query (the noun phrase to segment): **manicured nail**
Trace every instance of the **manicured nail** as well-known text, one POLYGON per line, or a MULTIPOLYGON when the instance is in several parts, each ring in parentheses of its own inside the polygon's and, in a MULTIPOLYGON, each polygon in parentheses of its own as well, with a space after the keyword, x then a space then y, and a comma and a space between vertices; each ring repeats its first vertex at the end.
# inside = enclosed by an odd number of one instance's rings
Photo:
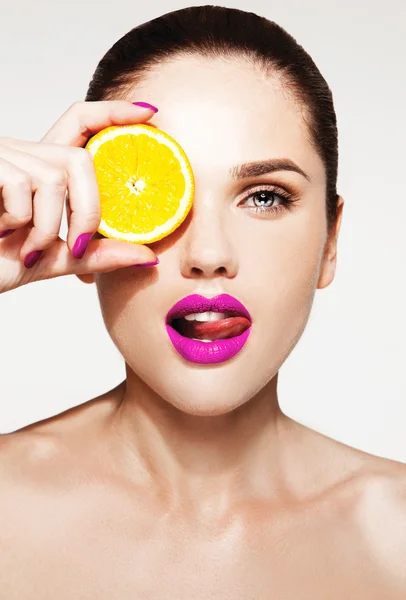
POLYGON ((42 254, 43 253, 42 249, 41 251, 34 251, 29 253, 25 258, 24 262, 24 266, 27 268, 32 268, 38 260, 42 254))
POLYGON ((0 233, 0 238, 4 238, 12 234, 15 230, 11 229, 7 230, 5 230, 1 232, 0 233))
POLYGON ((146 102, 133 102, 133 104, 142 107, 152 109, 155 113, 158 112, 158 108, 146 102))
POLYGON ((78 259, 82 258, 86 250, 93 235, 93 233, 86 233, 82 234, 78 237, 72 250, 72 254, 78 259))
POLYGON ((157 258, 156 261, 146 263, 134 264, 131 266, 140 267, 148 267, 157 265, 160 261, 159 262, 159 258, 157 258))

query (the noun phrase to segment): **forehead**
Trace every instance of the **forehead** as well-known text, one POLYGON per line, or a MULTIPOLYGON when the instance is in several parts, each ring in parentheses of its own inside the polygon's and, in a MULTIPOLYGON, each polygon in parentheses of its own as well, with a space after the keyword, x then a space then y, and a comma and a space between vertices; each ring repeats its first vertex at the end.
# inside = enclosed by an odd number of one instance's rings
POLYGON ((182 55, 160 63, 132 89, 129 99, 148 101, 158 107, 159 111, 153 118, 151 122, 171 135, 181 144, 191 160, 196 162, 203 169, 204 165, 228 168, 232 165, 274 157, 289 157, 313 177, 323 176, 323 165, 311 143, 301 107, 288 92, 278 76, 268 76, 250 61, 240 58, 208 58, 182 55))

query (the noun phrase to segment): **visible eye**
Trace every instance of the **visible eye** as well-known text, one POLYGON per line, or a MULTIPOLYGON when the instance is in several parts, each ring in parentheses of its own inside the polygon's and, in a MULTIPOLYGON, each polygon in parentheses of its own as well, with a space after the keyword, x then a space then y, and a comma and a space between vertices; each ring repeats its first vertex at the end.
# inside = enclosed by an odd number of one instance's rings
POLYGON ((250 194, 244 199, 245 202, 252 199, 255 205, 247 207, 255 212, 277 212, 283 210, 290 210, 292 205, 299 199, 298 194, 289 192, 281 188, 274 186, 262 186, 250 194))

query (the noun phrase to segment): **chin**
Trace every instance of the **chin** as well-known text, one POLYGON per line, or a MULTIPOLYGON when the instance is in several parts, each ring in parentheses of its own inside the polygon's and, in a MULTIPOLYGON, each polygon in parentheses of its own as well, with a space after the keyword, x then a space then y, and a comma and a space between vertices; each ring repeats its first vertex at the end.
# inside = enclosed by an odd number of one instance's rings
POLYGON ((173 406, 182 412, 190 416, 207 417, 212 417, 224 415, 232 412, 242 404, 234 403, 236 402, 231 403, 229 399, 222 401, 217 398, 208 401, 207 398, 196 398, 191 403, 190 399, 187 401, 176 399, 176 403, 174 399, 166 399, 173 406))
POLYGON ((169 410, 171 406, 175 409, 192 416, 218 416, 228 414, 245 405, 260 393, 277 373, 279 363, 270 364, 269 359, 268 344, 261 354, 263 363, 253 356, 246 357, 243 361, 241 355, 228 362, 209 366, 186 364, 178 364, 179 358, 162 360, 158 368, 152 367, 153 363, 152 358, 153 352, 145 351, 134 356, 126 356, 126 362, 130 369, 127 375, 134 383, 134 393, 138 389, 148 402, 148 396, 151 402, 164 402, 169 410))
POLYGON ((236 377, 236 373, 227 373, 223 370, 216 373, 200 372, 191 373, 187 375, 178 373, 176 377, 173 370, 166 378, 164 373, 161 381, 147 382, 164 401, 185 414, 196 416, 218 416, 230 413, 249 401, 256 393, 256 382, 251 382, 251 387, 248 380, 240 377, 236 377))

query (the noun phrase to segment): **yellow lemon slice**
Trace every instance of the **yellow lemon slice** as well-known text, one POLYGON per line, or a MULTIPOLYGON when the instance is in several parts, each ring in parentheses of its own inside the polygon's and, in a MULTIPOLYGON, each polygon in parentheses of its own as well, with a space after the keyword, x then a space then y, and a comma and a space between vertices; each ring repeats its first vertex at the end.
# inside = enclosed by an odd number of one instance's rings
POLYGON ((85 146, 93 155, 101 207, 101 221, 97 232, 109 238, 143 244, 159 240, 173 232, 185 219, 192 205, 194 193, 194 176, 187 156, 179 144, 165 132, 149 125, 136 124, 107 127, 92 137, 85 146))

